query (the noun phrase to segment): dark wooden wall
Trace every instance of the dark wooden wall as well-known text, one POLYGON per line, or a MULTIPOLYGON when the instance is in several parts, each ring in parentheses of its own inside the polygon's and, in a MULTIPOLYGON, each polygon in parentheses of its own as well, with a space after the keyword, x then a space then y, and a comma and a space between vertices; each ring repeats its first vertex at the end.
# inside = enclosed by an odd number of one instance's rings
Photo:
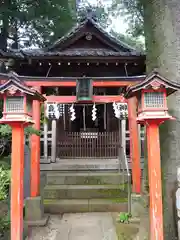
POLYGON ((15 71, 20 75, 29 76, 38 76, 43 77, 41 76, 58 77, 81 77, 85 76, 92 77, 101 77, 126 76, 128 73, 128 76, 135 76, 144 74, 145 70, 145 66, 142 61, 138 63, 129 62, 125 69, 124 63, 119 63, 116 66, 116 61, 110 62, 106 61, 97 65, 99 61, 93 61, 93 62, 86 60, 84 62, 76 60, 70 61, 63 61, 59 67, 58 60, 45 60, 39 61, 35 60, 30 63, 26 62, 17 62, 13 69, 15 71), (43 62, 40 67, 39 62, 43 62), (52 64, 49 67, 49 61, 52 64), (82 63, 78 66, 79 61, 82 63), (69 62, 72 64, 68 65, 68 63, 69 62), (89 65, 86 65, 88 61, 89 65))

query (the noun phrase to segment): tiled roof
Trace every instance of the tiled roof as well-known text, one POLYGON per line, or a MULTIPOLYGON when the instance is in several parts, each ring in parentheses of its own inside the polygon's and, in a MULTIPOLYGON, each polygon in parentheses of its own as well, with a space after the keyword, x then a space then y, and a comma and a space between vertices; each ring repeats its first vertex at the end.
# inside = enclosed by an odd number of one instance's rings
POLYGON ((30 49, 16 50, 12 50, 12 49, 7 52, 0 50, 0 57, 16 58, 39 57, 48 57, 59 56, 63 57, 70 56, 75 57, 73 56, 80 57, 92 57, 90 56, 99 57, 105 57, 112 56, 116 57, 127 56, 146 56, 143 52, 138 51, 124 42, 119 40, 106 31, 91 17, 87 17, 87 18, 79 23, 74 27, 65 35, 62 38, 58 39, 55 43, 48 47, 43 49, 30 49), (105 39, 107 44, 111 45, 110 49, 106 48, 67 48, 72 42, 77 40, 76 36, 82 32, 84 28, 89 26, 93 27, 96 31, 98 33, 102 36, 102 39, 105 39))

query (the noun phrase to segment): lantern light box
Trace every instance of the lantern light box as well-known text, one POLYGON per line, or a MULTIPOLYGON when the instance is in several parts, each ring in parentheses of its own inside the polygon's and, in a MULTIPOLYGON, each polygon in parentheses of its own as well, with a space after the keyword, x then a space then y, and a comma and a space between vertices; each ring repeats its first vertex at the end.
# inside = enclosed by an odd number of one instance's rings
POLYGON ((137 121, 142 122, 147 119, 161 119, 163 120, 174 119, 173 117, 169 115, 168 111, 167 102, 167 97, 171 94, 180 89, 180 85, 165 78, 160 75, 157 71, 153 71, 150 75, 146 77, 146 79, 142 82, 127 88, 125 95, 126 98, 130 98, 136 96, 138 101, 138 116, 137 121))
POLYGON ((3 109, 3 118, 1 119, 1 123, 7 123, 15 121, 29 122, 33 123, 32 118, 32 106, 33 100, 44 101, 45 101, 45 98, 39 93, 33 89, 32 89, 28 87, 22 83, 20 81, 16 75, 12 73, 8 74, 9 78, 5 83, 0 86, 0 98, 4 100, 3 109))

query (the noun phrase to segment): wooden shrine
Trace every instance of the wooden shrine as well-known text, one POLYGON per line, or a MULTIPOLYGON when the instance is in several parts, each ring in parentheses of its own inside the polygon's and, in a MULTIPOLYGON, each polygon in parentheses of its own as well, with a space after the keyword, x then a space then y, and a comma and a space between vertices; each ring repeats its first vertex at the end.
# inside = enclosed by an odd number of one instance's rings
MULTIPOLYGON (((122 93, 127 86, 143 81, 145 78, 145 55, 137 51, 132 47, 121 41, 116 39, 104 30, 98 23, 96 19, 88 15, 85 19, 83 19, 72 29, 64 36, 48 47, 43 49, 13 50, 6 52, 0 51, 0 58, 8 67, 8 71, 13 71, 20 81, 24 82, 27 86, 32 87, 45 96, 47 100, 44 105, 45 107, 44 113, 48 121, 44 121, 44 126, 40 126, 40 117, 41 107, 38 101, 33 101, 33 118, 37 129, 43 128, 43 132, 40 143, 40 136, 32 136, 31 143, 31 160, 34 165, 39 164, 40 158, 44 161, 55 162, 57 158, 62 159, 84 158, 89 160, 99 158, 119 158, 119 150, 122 145, 128 155, 130 155, 133 175, 133 190, 140 193, 140 156, 139 129, 136 119, 136 115, 137 103, 136 98, 125 100, 122 93), (129 131, 129 141, 126 141, 126 131, 129 131)), ((39 177, 38 168, 35 169, 33 182, 34 188, 31 192, 32 196, 38 196, 39 192, 39 177)), ((1 84, 8 79, 8 75, 5 71, 0 74, 1 84)))

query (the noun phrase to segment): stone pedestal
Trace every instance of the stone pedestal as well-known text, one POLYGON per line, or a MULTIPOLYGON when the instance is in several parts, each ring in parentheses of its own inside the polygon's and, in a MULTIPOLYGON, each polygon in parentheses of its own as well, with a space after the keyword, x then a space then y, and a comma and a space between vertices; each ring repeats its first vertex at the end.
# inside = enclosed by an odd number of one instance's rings
POLYGON ((28 225, 29 226, 44 226, 46 225, 48 220, 48 216, 45 216, 44 213, 44 208, 43 201, 41 197, 42 196, 37 196, 39 197, 30 197, 25 200, 25 221, 28 225))
POLYGON ((141 195, 132 193, 131 196, 131 213, 133 218, 140 218, 141 215, 144 211, 145 206, 146 208, 146 200, 141 195))

